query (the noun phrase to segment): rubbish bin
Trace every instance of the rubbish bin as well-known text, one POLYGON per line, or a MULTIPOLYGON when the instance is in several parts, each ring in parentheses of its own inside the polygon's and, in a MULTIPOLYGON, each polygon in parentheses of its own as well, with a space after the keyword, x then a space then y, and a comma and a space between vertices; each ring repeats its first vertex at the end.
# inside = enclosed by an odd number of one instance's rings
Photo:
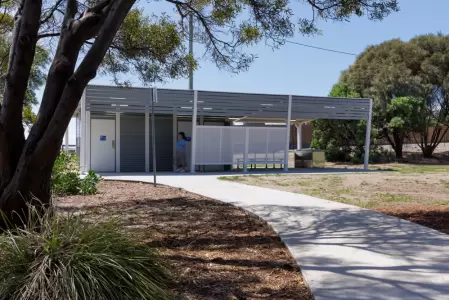
POLYGON ((303 149, 301 150, 296 150, 295 153, 295 168, 306 168, 319 167, 323 167, 325 163, 325 158, 324 151, 317 149, 303 149))

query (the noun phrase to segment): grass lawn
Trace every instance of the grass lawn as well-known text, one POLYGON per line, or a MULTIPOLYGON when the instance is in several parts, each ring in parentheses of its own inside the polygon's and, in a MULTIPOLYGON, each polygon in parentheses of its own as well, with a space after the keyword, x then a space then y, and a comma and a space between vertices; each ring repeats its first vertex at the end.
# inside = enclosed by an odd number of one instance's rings
POLYGON ((425 165, 389 164, 387 165, 375 165, 370 168, 377 170, 390 170, 386 172, 350 174, 326 175, 283 175, 224 177, 222 179, 271 188, 309 195, 379 211, 425 225, 449 234, 449 165, 425 165))
POLYGON ((176 299, 190 300, 197 299, 221 299, 226 300, 249 299, 289 299, 312 300, 311 292, 302 280, 300 271, 293 257, 272 229, 256 216, 234 206, 169 187, 154 187, 150 184, 105 181, 100 183, 99 194, 91 196, 78 196, 56 198, 57 209, 62 212, 85 213, 89 219, 104 220, 114 218, 124 225, 124 229, 141 241, 157 247, 162 255, 170 264, 175 280, 173 291, 176 299))

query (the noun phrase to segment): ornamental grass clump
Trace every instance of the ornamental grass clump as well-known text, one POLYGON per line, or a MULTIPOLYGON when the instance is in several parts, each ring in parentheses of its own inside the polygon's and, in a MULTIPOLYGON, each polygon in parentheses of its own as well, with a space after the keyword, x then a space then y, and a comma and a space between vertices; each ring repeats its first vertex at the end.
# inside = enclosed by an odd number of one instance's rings
POLYGON ((50 211, 42 215, 31 209, 28 225, 21 228, 9 229, 0 235, 0 300, 130 300, 145 299, 160 300, 171 299, 167 290, 169 277, 166 269, 153 249, 132 239, 113 222, 92 224, 84 221, 78 216, 58 216, 50 211))

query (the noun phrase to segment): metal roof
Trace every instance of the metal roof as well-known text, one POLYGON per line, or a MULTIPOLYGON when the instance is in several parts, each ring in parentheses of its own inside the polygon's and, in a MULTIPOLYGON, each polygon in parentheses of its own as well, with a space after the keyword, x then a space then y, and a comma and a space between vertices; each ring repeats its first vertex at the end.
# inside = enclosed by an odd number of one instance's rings
MULTIPOLYGON (((239 118, 287 118, 288 104, 289 95, 262 94, 206 91, 198 91, 197 116, 205 116, 239 118)), ((367 120, 369 116, 370 99, 361 99, 303 96, 293 96, 292 97, 292 104, 291 119, 340 119, 367 120)), ((86 89, 86 110, 94 112, 128 112, 143 113, 150 112, 153 88, 129 88, 110 86, 89 85, 86 89)), ((160 114, 172 114, 176 112, 179 115, 192 115, 194 94, 193 90, 157 89, 157 103, 155 103, 155 113, 160 114)))

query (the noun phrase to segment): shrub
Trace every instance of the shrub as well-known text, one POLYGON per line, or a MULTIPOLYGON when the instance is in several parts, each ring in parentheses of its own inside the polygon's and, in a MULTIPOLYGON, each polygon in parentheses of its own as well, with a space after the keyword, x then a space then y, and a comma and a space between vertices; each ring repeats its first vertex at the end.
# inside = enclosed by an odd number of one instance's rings
POLYGON ((98 189, 97 188, 98 183, 101 179, 102 178, 93 171, 91 169, 83 180, 82 179, 80 185, 81 193, 84 195, 89 195, 96 194, 98 189))
POLYGON ((65 172, 54 176, 53 181, 52 179, 53 191, 58 195, 76 195, 80 193, 81 180, 79 174, 75 172, 65 172))
POLYGON ((350 160, 350 154, 347 152, 342 150, 340 147, 330 144, 325 150, 325 157, 327 161, 334 162, 345 162, 350 160))
POLYGON ((62 151, 61 151, 57 158, 56 158, 53 169, 53 173, 63 173, 69 171, 75 172, 79 171, 77 159, 77 156, 73 154, 62 151))
POLYGON ((104 224, 93 224, 85 222, 79 217, 69 216, 59 217, 49 212, 36 219, 37 213, 32 213, 33 218, 39 226, 35 226, 31 223, 24 229, 9 230, 0 236, 0 300, 55 300, 60 299, 97 300, 116 300, 155 299, 160 300, 171 299, 166 291, 168 280, 166 268, 161 264, 157 255, 150 247, 132 240, 129 236, 121 232, 114 222, 104 224))
POLYGON ((52 189, 55 194, 60 195, 79 195, 77 194, 89 195, 97 193, 97 186, 101 178, 101 177, 91 170, 84 179, 80 178, 79 170, 77 166, 77 157, 72 154, 61 152, 55 161, 52 173, 52 189))

